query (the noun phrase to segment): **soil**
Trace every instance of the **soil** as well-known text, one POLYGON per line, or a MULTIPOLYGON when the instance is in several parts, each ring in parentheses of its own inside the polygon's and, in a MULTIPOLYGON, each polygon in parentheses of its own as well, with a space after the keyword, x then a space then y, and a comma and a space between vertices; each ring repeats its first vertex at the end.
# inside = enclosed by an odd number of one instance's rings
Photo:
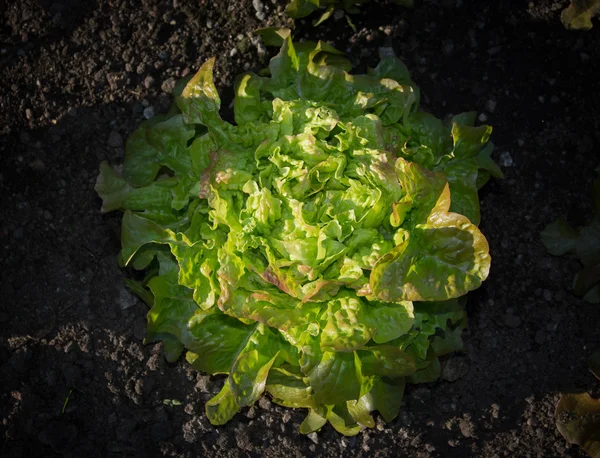
POLYGON ((114 0, 22 0, 0 3, 0 236, 2 240, 0 310, 0 457, 298 456, 518 457, 585 456, 576 446, 569 446, 554 427, 554 409, 560 392, 586 391, 598 396, 600 386, 585 366, 588 355, 600 347, 600 309, 571 295, 571 281, 579 266, 577 260, 548 256, 539 238, 540 231, 560 215, 581 224, 591 216, 591 189, 600 141, 600 24, 588 32, 568 32, 558 18, 568 1, 505 1, 421 0, 410 10, 382 1, 363 6, 362 13, 353 17, 356 33, 338 16, 314 30, 309 21, 292 22, 283 14, 284 0, 185 1, 135 0, 127 3, 114 0), (143 345, 146 306, 125 289, 116 259, 119 248, 120 214, 100 215, 100 201, 93 189, 100 161, 121 162, 124 140, 146 118, 167 109, 174 81, 198 68, 208 57, 217 56, 217 84, 227 102, 235 74, 263 67, 274 52, 252 37, 252 30, 270 25, 295 27, 295 38, 321 38, 348 52, 359 71, 376 64, 379 47, 392 47, 408 66, 422 91, 422 106, 438 116, 476 109, 480 119, 494 126, 495 157, 503 166, 506 178, 490 182, 482 192, 482 229, 490 242, 493 264, 490 277, 469 301, 470 326, 465 335, 466 351, 444 361, 444 375, 439 382, 408 388, 399 418, 387 425, 377 416, 377 428, 346 439, 329 427, 308 437, 297 433, 304 412, 277 407, 266 396, 222 427, 212 427, 203 415, 204 402, 217 392, 223 379, 197 373, 184 363, 167 364, 158 345, 143 345))

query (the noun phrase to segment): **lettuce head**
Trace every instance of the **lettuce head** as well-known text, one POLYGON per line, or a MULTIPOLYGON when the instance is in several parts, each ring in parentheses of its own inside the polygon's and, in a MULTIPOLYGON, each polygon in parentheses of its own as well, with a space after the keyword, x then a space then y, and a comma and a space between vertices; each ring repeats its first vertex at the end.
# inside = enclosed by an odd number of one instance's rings
POLYGON ((461 298, 481 285, 490 268, 489 245, 477 226, 479 221, 478 188, 500 171, 490 158, 489 126, 473 127, 474 115, 462 114, 446 122, 418 110, 419 93, 406 68, 397 58, 386 58, 367 74, 350 74, 348 60, 326 43, 293 43, 288 35, 263 76, 250 73, 239 76, 235 86, 234 125, 220 117, 220 98, 213 82, 213 59, 207 61, 181 91, 170 113, 148 120, 128 138, 123 166, 115 169, 103 162, 95 188, 103 200, 102 211, 123 210, 121 263, 148 272, 143 283, 128 282, 149 305, 147 341, 162 341, 167 359, 174 362, 182 355, 200 372, 229 375, 219 393, 206 404, 206 415, 215 426, 228 422, 242 407, 251 405, 266 392, 281 406, 309 409, 300 431, 307 434, 328 423, 347 436, 374 425, 370 412, 376 410, 389 422, 398 414, 405 384, 434 381, 440 374, 439 356, 462 348, 461 333, 466 321, 461 298))

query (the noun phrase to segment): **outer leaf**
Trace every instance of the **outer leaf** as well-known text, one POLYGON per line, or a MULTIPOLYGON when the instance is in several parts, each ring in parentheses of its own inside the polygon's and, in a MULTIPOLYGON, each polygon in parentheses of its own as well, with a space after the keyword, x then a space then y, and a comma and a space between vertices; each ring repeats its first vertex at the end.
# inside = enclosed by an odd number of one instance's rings
POLYGON ((128 137, 126 144, 126 155, 123 169, 123 174, 126 180, 133 186, 144 186, 150 184, 155 178, 160 168, 160 163, 156 160, 160 152, 147 141, 147 132, 158 119, 144 123, 128 137))
POLYGON ((241 406, 251 405, 258 400, 264 391, 269 371, 273 365, 280 352, 281 345, 270 330, 259 324, 256 328, 255 332, 249 337, 247 343, 239 353, 231 369, 231 373, 229 377, 231 391, 234 393, 237 403, 241 406))
POLYGON ((257 121, 269 110, 269 103, 261 101, 260 91, 264 83, 264 79, 253 74, 242 74, 236 80, 234 106, 234 110, 235 120, 237 124, 244 124, 257 121))
POLYGON ((401 302, 392 304, 388 304, 377 302, 371 302, 365 313, 364 320, 369 326, 376 330, 373 341, 379 344, 385 343, 395 339, 406 333, 411 329, 414 322, 413 306, 411 302, 401 302))
POLYGON ((262 38, 265 45, 268 46, 272 46, 281 47, 284 41, 287 37, 291 35, 291 30, 288 28, 281 28, 269 27, 267 28, 262 28, 254 30, 254 33, 262 38))
POLYGON ((337 431, 347 436, 353 436, 358 434, 362 427, 357 423, 348 410, 347 405, 337 405, 335 406, 328 406, 327 419, 337 431))
POLYGON ((412 374, 416 371, 416 367, 414 359, 402 350, 393 346, 380 345, 359 351, 363 374, 370 375, 384 376, 396 378, 407 376, 412 374))
POLYGON ((196 369, 210 374, 219 373, 229 373, 240 352, 256 330, 256 325, 246 325, 235 319, 222 314, 214 314, 194 316, 188 325, 189 333, 182 338, 184 345, 199 357, 193 361, 193 365, 196 369))
POLYGON ((308 434, 312 432, 316 431, 326 424, 327 419, 319 414, 315 410, 311 409, 306 417, 302 423, 300 427, 300 432, 303 434, 308 434))
POLYGON ((401 171, 406 171, 401 178, 405 188, 420 206, 411 212, 411 221, 414 225, 406 240, 379 260, 372 271, 370 282, 375 295, 385 301, 418 300, 444 300, 461 296, 478 287, 488 274, 490 265, 489 248, 487 242, 479 230, 462 215, 447 212, 451 198, 447 184, 440 193, 440 182, 444 177, 426 171, 399 158, 401 171))
POLYGON ((398 415, 402 401, 405 385, 405 379, 403 378, 396 379, 382 378, 373 386, 373 390, 370 392, 373 402, 373 408, 379 412, 386 422, 391 422, 398 415))
POLYGON ((577 255, 582 262, 584 266, 592 266, 600 264, 600 214, 597 214, 590 224, 580 229, 580 236, 576 242, 575 248, 577 255))
POLYGON ((149 281, 149 287, 154 297, 154 305, 148 313, 148 323, 146 341, 149 342, 157 340, 170 341, 169 351, 166 355, 169 362, 173 362, 178 359, 183 349, 182 341, 187 331, 187 323, 198 310, 198 306, 193 301, 190 290, 177 284, 177 273, 173 271, 165 275, 155 277, 149 281))
POLYGON ((467 158, 472 157, 479 153, 488 141, 492 131, 491 126, 483 126, 475 127, 453 123, 452 128, 452 135, 454 143, 454 148, 453 152, 456 158, 467 158))
POLYGON ((291 18, 298 19, 307 16, 317 9, 319 5, 319 0, 293 0, 288 3, 285 11, 291 18))
POLYGON ((588 393, 576 393, 572 394, 562 394, 557 406, 555 415, 557 427, 559 431, 567 441, 581 446, 591 457, 596 458, 600 457, 600 400, 592 398, 588 393))
POLYGON ((213 81, 213 70, 215 59, 211 58, 203 64, 199 70, 186 86, 182 93, 182 96, 177 99, 177 103, 182 112, 187 123, 203 124, 207 126, 213 126, 221 121, 219 114, 220 104, 220 98, 213 81))
POLYGON ((432 353, 428 358, 429 364, 424 368, 419 370, 410 376, 408 377, 407 381, 412 384, 425 383, 429 383, 435 381, 440 378, 441 372, 441 366, 438 358, 432 353))
POLYGON ((212 425, 224 425, 238 412, 240 408, 236 401, 228 381, 227 379, 221 391, 217 395, 207 402, 205 407, 207 416, 212 425))
POLYGON ((370 396, 367 395, 362 397, 357 401, 349 401, 346 403, 348 411, 350 415, 359 425, 372 428, 376 425, 369 411, 373 410, 373 407, 370 396))
POLYGON ((556 256, 561 256, 570 253, 574 253, 577 239, 579 236, 579 231, 573 228, 563 219, 559 219, 553 223, 549 224, 541 233, 542 240, 549 253, 556 256))
POLYGON ((312 396, 312 389, 305 383, 302 375, 292 373, 282 367, 276 367, 270 370, 267 382, 266 389, 273 397, 274 402, 290 407, 314 408, 315 406, 312 396))
POLYGON ((314 399, 317 404, 342 404, 349 400, 355 400, 360 398, 361 384, 363 383, 363 379, 360 367, 360 361, 355 353, 323 352, 318 364, 307 373, 310 385, 314 390, 314 399))
POLYGON ((145 244, 154 242, 159 243, 166 243, 169 237, 167 231, 162 227, 156 223, 150 220, 137 215, 129 211, 126 211, 123 218, 121 237, 122 248, 121 255, 126 265, 130 262, 134 254, 145 244))
POLYGON ((597 351, 592 354, 588 360, 588 366, 590 370, 594 375, 596 378, 600 380, 600 351, 597 351))

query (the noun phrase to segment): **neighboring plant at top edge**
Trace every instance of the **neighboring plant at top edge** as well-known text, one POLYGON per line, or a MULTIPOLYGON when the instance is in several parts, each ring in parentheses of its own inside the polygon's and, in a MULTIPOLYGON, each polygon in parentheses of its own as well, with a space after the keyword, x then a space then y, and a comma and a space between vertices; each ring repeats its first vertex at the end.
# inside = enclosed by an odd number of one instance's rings
MULTIPOLYGON (((321 16, 312 23, 316 26, 322 23, 333 15, 336 9, 345 11, 348 24, 354 29, 356 28, 347 14, 356 14, 360 13, 359 7, 369 2, 371 0, 291 0, 286 7, 286 12, 291 18, 296 19, 303 18, 311 14, 315 11, 321 9, 326 9, 321 16)), ((393 0, 393 3, 407 7, 412 7, 414 4, 414 0, 393 0)))
POLYGON ((600 12, 600 0, 572 0, 570 5, 561 12, 561 20, 565 28, 577 30, 590 30, 593 26, 591 19, 600 12))
POLYGON ((462 349, 461 332, 466 323, 462 299, 487 277, 490 265, 487 241, 479 230, 478 190, 491 175, 502 176, 491 157, 490 126, 473 127, 474 113, 463 113, 446 122, 418 110, 419 92, 401 61, 388 57, 366 75, 349 75, 349 62, 335 49, 324 43, 295 43, 287 36, 278 55, 270 61, 268 77, 249 73, 237 77, 234 105, 235 125, 220 118, 220 99, 213 82, 213 59, 206 62, 178 96, 169 114, 148 120, 128 138, 122 171, 103 164, 95 187, 103 200, 102 211, 123 210, 121 263, 147 272, 145 281, 128 283, 150 306, 147 341, 163 340, 167 359, 175 362, 186 348, 186 358, 199 372, 229 374, 220 392, 206 404, 206 414, 213 424, 225 424, 244 406, 252 405, 266 391, 280 405, 310 410, 299 431, 309 434, 329 421, 341 434, 352 435, 375 424, 369 412, 377 409, 387 422, 398 415, 405 383, 431 382, 440 376, 439 356, 462 349))
POLYGON ((583 265, 583 269, 576 274, 573 283, 573 292, 588 302, 593 303, 600 303, 600 179, 596 179, 593 186, 594 216, 589 224, 576 230, 562 218, 548 225, 541 234, 542 240, 550 254, 560 256, 571 254, 578 258, 583 265))

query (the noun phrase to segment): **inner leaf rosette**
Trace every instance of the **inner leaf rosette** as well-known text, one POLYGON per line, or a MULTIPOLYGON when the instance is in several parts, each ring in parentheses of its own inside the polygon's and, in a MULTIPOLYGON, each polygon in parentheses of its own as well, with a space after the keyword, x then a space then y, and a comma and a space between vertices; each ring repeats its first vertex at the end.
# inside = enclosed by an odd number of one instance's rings
POLYGON ((471 114, 461 115, 446 123, 417 110, 419 93, 402 62, 388 57, 366 75, 349 75, 347 60, 325 43, 293 43, 288 36, 265 77, 249 73, 238 77, 234 106, 235 126, 220 118, 220 99, 213 82, 213 60, 207 61, 181 92, 169 114, 148 121, 129 137, 123 169, 116 170, 103 163, 96 187, 105 211, 124 210, 121 263, 149 271, 143 283, 128 282, 150 306, 147 341, 163 340, 167 360, 176 361, 185 348, 187 360, 200 372, 229 374, 220 393, 206 404, 206 412, 212 424, 226 424, 241 407, 251 405, 266 391, 280 405, 310 409, 300 431, 307 434, 329 422, 341 433, 351 435, 374 424, 369 412, 376 410, 389 422, 398 414, 405 384, 434 381, 441 371, 438 357, 463 348, 460 335, 466 321, 461 298, 487 278, 490 262, 487 242, 475 224, 479 219, 477 189, 492 175, 501 175, 490 159, 489 126, 473 127, 471 114))

